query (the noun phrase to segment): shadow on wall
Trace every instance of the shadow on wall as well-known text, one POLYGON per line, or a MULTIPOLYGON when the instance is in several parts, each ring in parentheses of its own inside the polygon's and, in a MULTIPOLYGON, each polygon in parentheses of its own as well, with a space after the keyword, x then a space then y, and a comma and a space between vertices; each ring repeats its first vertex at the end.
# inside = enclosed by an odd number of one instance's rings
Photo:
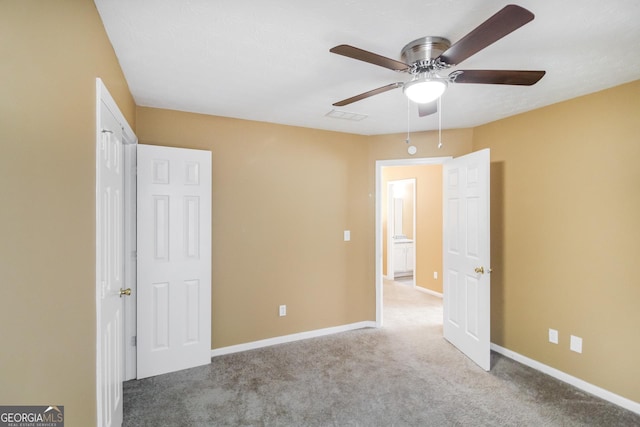
POLYGON ((504 274, 505 270, 503 249, 504 245, 504 223, 503 219, 504 215, 504 162, 491 162, 490 169, 490 185, 491 199, 490 203, 491 253, 490 251, 492 272, 491 275, 491 342, 499 345, 503 345, 504 335, 504 320, 505 316, 504 297, 504 274))

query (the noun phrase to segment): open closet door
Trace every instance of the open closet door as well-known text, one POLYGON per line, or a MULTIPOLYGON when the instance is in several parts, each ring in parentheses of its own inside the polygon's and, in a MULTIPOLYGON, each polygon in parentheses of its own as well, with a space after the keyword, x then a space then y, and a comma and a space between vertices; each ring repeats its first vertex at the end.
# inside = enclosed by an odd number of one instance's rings
POLYGON ((137 377, 142 378, 175 371, 210 363, 211 355, 211 153, 207 151, 144 145, 138 144, 137 149, 137 216, 138 279, 137 312, 137 377))
POLYGON ((443 270, 444 274, 443 299, 444 317, 443 321, 444 337, 486 371, 490 369, 490 193, 490 150, 486 149, 447 161, 443 168, 443 270))

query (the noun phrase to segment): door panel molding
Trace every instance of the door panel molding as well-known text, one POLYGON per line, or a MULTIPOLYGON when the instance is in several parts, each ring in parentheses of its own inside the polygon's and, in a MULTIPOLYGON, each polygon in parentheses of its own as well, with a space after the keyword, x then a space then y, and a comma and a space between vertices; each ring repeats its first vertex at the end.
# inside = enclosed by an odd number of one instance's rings
POLYGON ((138 290, 137 311, 138 317, 137 378, 144 378, 210 363, 211 343, 211 151, 138 144, 138 194, 138 290))
POLYGON ((127 254, 131 251, 131 240, 126 238, 132 226, 130 213, 131 203, 127 189, 129 185, 131 160, 128 156, 130 146, 137 143, 136 137, 108 91, 100 79, 96 79, 96 212, 96 259, 95 263, 96 273, 96 409, 98 426, 119 426, 122 422, 122 385, 125 375, 125 326, 131 305, 123 302, 130 297, 121 298, 121 289, 136 285, 132 281, 131 270, 135 263, 127 254))
POLYGON ((490 203, 489 195, 490 181, 490 151, 486 149, 452 159, 443 165, 443 271, 445 275, 443 293, 443 327, 444 337, 486 371, 490 369, 490 203))

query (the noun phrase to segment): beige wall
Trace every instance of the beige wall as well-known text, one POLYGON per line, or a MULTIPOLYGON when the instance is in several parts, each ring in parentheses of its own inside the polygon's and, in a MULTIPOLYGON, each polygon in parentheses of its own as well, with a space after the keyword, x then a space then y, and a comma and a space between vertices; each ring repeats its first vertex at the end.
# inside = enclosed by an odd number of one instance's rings
POLYGON ((212 346, 216 348, 300 332, 375 319, 375 293, 373 259, 371 255, 374 201, 367 186, 368 145, 365 137, 338 133, 148 108, 138 108, 138 136, 141 143, 204 149, 212 151, 213 232, 212 271, 212 346), (279 304, 287 304, 287 317, 278 317, 279 304), (351 230, 351 242, 343 242, 343 230, 351 230))
MULTIPOLYGON (((415 238, 413 229, 414 193, 414 184, 411 182, 406 182, 402 183, 399 183, 405 194, 399 198, 401 199, 402 213, 401 228, 395 231, 396 234, 402 234, 411 239, 415 238)), ((388 211, 387 186, 389 179, 384 178, 386 167, 383 171, 382 185, 384 186, 383 194, 384 198, 383 203, 383 228, 386 228, 386 216, 388 211)), ((394 194, 394 198, 398 198, 395 194, 394 194)))
POLYGON ((476 128, 474 132, 474 150, 491 147, 492 213, 492 341, 500 345, 640 403, 640 309, 640 283, 637 272, 640 250, 640 80, 619 87, 554 105, 476 128), (583 354, 569 351, 569 338, 572 334, 583 338, 583 354), (560 336, 560 345, 548 344, 548 328, 558 329, 560 336))
MULTIPOLYGON (((374 254, 375 250, 375 158, 383 159, 407 157, 405 139, 396 145, 396 135, 368 137, 151 108, 139 107, 137 111, 137 134, 141 143, 211 150, 213 159, 212 346, 217 348, 300 332, 368 320, 375 320, 374 254), (277 306, 287 303, 288 315, 284 318, 277 317, 277 306), (342 242, 344 229, 351 230, 351 242, 342 242)), ((444 131, 445 148, 437 150, 437 134, 433 132, 416 133, 413 142, 425 157, 457 155, 471 151, 472 130, 444 131)), ((435 267, 430 265, 423 270, 432 275, 435 267)), ((441 292, 441 284, 430 289, 441 292)))
POLYGON ((382 210, 381 214, 383 227, 383 274, 386 274, 387 254, 387 237, 386 233, 387 221, 387 183, 394 180, 415 178, 416 182, 416 231, 415 240, 416 244, 415 279, 416 285, 442 294, 442 165, 413 165, 411 166, 392 166, 383 168, 382 175, 381 202, 382 210), (438 271, 438 279, 433 278, 433 271, 438 271))
POLYGON ((63 404, 68 426, 90 426, 96 423, 95 359, 95 77, 101 77, 133 126, 135 106, 93 2, 89 0, 58 1, 0 1, 0 8, 0 289, 0 404, 42 405, 63 404))
POLYGON ((406 191, 411 192, 410 196, 404 198, 402 203, 403 207, 403 233, 404 233, 411 238, 414 238, 413 221, 413 216, 414 206, 415 202, 413 197, 414 185, 408 185, 406 191))
POLYGON ((457 156, 472 152, 473 136, 473 129, 454 129, 452 130, 442 130, 442 138, 443 146, 439 149, 437 148, 438 140, 438 132, 418 132, 410 134, 410 145, 414 145, 417 149, 417 153, 412 156, 407 153, 406 133, 400 134, 396 134, 376 135, 368 137, 369 147, 369 157, 370 161, 369 166, 371 170, 370 179, 372 184, 375 188, 375 161, 383 160, 421 158, 457 156))

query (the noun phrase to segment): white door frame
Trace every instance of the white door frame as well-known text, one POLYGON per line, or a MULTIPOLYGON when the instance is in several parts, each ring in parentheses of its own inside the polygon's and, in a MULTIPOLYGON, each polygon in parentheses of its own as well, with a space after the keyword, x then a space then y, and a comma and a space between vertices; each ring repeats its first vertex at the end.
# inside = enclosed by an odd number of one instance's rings
POLYGON ((375 275, 376 279, 376 327, 382 327, 383 323, 383 273, 382 269, 383 263, 383 252, 382 248, 383 244, 382 215, 381 216, 382 172, 383 167, 396 166, 408 166, 419 165, 442 164, 453 157, 450 156, 446 157, 416 158, 407 159, 376 160, 375 179, 375 207, 376 227, 375 236, 376 271, 375 275))
MULTIPOLYGON (((125 217, 124 221, 125 237, 124 241, 125 253, 131 254, 122 261, 125 269, 124 278, 124 286, 132 289, 132 297, 124 299, 125 303, 124 333, 123 354, 117 356, 127 361, 123 380, 132 378, 128 364, 131 340, 127 338, 132 327, 135 335, 135 233, 130 234, 131 226, 135 232, 135 174, 131 166, 135 167, 135 144, 137 144, 137 138, 101 79, 96 78, 96 166, 96 175, 99 169, 98 156, 102 136, 101 115, 102 109, 106 106, 120 124, 122 128, 125 164, 124 185, 125 217), (131 188, 134 188, 133 203, 131 197, 131 188), (130 157, 133 152, 134 157, 130 157)), ((101 343, 99 338, 101 334, 101 306, 100 302, 101 288, 101 264, 96 255, 96 278, 95 282, 96 300, 96 381, 97 417, 98 425, 103 425, 102 379, 100 368, 101 343)), ((99 226, 99 194, 96 190, 96 254, 100 253, 98 249, 104 246, 99 226)), ((135 355, 135 346, 133 350, 135 355)))

